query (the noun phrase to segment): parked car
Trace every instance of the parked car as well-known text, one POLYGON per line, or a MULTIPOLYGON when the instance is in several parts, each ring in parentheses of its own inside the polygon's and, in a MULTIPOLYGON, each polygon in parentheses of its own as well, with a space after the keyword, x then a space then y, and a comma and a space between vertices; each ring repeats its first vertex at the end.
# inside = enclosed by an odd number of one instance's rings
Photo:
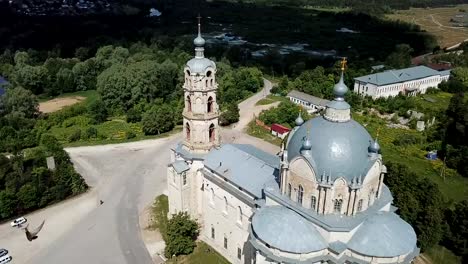
POLYGON ((0 257, 0 264, 4 264, 10 262, 12 259, 12 257, 7 254, 5 255, 0 257))
POLYGON ((4 248, 0 249, 0 257, 2 257, 8 254, 8 250, 6 249, 2 249, 4 248))
POLYGON ((27 219, 23 217, 19 217, 21 218, 18 218, 11 222, 11 226, 14 227, 18 227, 27 222, 27 219))

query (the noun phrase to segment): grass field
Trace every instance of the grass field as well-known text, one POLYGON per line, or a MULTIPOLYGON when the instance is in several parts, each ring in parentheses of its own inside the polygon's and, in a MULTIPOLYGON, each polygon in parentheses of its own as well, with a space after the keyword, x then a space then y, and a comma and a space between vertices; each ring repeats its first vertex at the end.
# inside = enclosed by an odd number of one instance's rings
POLYGON ((438 43, 442 48, 449 47, 468 39, 468 28, 455 27, 450 23, 450 19, 462 9, 468 10, 468 4, 451 7, 435 8, 413 8, 406 10, 397 11, 393 14, 387 15, 387 18, 394 20, 399 20, 419 25, 424 30, 436 36, 438 43))
POLYGON ((280 146, 282 141, 281 139, 272 135, 269 130, 266 129, 257 125, 256 125, 255 121, 251 121, 248 125, 247 129, 247 133, 250 135, 264 140, 275 145, 280 146))
POLYGON ((452 253, 452 252, 441 246, 434 246, 434 247, 430 249, 426 252, 423 255, 427 257, 431 260, 433 264, 437 264, 441 263, 446 264, 459 264, 461 263, 461 259, 457 256, 452 253))
POLYGON ((288 102, 289 100, 289 99, 283 96, 279 96, 271 95, 271 94, 264 98, 259 100, 256 104, 257 105, 266 105, 271 104, 275 102, 288 102))

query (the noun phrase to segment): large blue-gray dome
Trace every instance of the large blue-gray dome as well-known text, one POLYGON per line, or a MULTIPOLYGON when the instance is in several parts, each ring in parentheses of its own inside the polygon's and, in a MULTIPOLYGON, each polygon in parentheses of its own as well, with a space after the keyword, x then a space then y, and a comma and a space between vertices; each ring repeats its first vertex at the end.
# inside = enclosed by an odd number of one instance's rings
POLYGON ((297 253, 306 253, 315 252, 327 248, 326 242, 314 226, 304 218, 287 208, 282 206, 273 206, 269 207, 265 207, 255 213, 252 219, 252 229, 256 237, 260 240, 272 247, 286 252, 297 253))
POLYGON ((353 178, 366 175, 372 161, 369 157, 368 147, 372 139, 370 135, 364 127, 352 119, 346 122, 332 122, 321 116, 307 121, 294 132, 289 140, 287 147, 289 161, 300 155, 304 139, 307 137, 308 130, 310 129, 308 137, 311 143, 311 154, 305 157, 313 167, 319 180, 322 174, 330 175, 332 180, 343 177, 350 183, 353 178))

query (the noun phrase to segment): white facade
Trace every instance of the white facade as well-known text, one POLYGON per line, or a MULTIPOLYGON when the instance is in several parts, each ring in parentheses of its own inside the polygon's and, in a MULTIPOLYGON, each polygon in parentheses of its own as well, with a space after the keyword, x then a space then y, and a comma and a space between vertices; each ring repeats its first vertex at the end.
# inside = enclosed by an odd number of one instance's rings
POLYGON ((396 96, 400 94, 410 95, 425 94, 428 88, 437 88, 440 83, 449 79, 450 73, 446 71, 442 72, 435 71, 424 66, 409 68, 410 69, 424 67, 428 69, 423 69, 430 73, 420 75, 413 73, 415 71, 410 71, 415 78, 411 78, 410 74, 403 73, 406 69, 395 71, 389 71, 360 77, 355 79, 354 88, 354 92, 361 95, 370 96, 374 99, 384 97, 384 98, 396 96))

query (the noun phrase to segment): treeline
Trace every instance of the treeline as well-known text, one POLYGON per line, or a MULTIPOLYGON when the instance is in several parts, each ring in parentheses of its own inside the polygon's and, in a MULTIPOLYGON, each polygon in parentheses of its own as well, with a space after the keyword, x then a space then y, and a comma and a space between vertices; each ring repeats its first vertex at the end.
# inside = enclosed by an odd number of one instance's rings
POLYGON ((35 97, 30 91, 19 87, 9 89, 0 99, 0 155, 0 220, 31 211, 62 200, 70 196, 84 192, 87 188, 85 181, 74 169, 69 157, 55 137, 35 128, 38 122, 39 114, 37 110, 37 101, 35 97), (52 160, 47 164, 47 158, 52 160))

